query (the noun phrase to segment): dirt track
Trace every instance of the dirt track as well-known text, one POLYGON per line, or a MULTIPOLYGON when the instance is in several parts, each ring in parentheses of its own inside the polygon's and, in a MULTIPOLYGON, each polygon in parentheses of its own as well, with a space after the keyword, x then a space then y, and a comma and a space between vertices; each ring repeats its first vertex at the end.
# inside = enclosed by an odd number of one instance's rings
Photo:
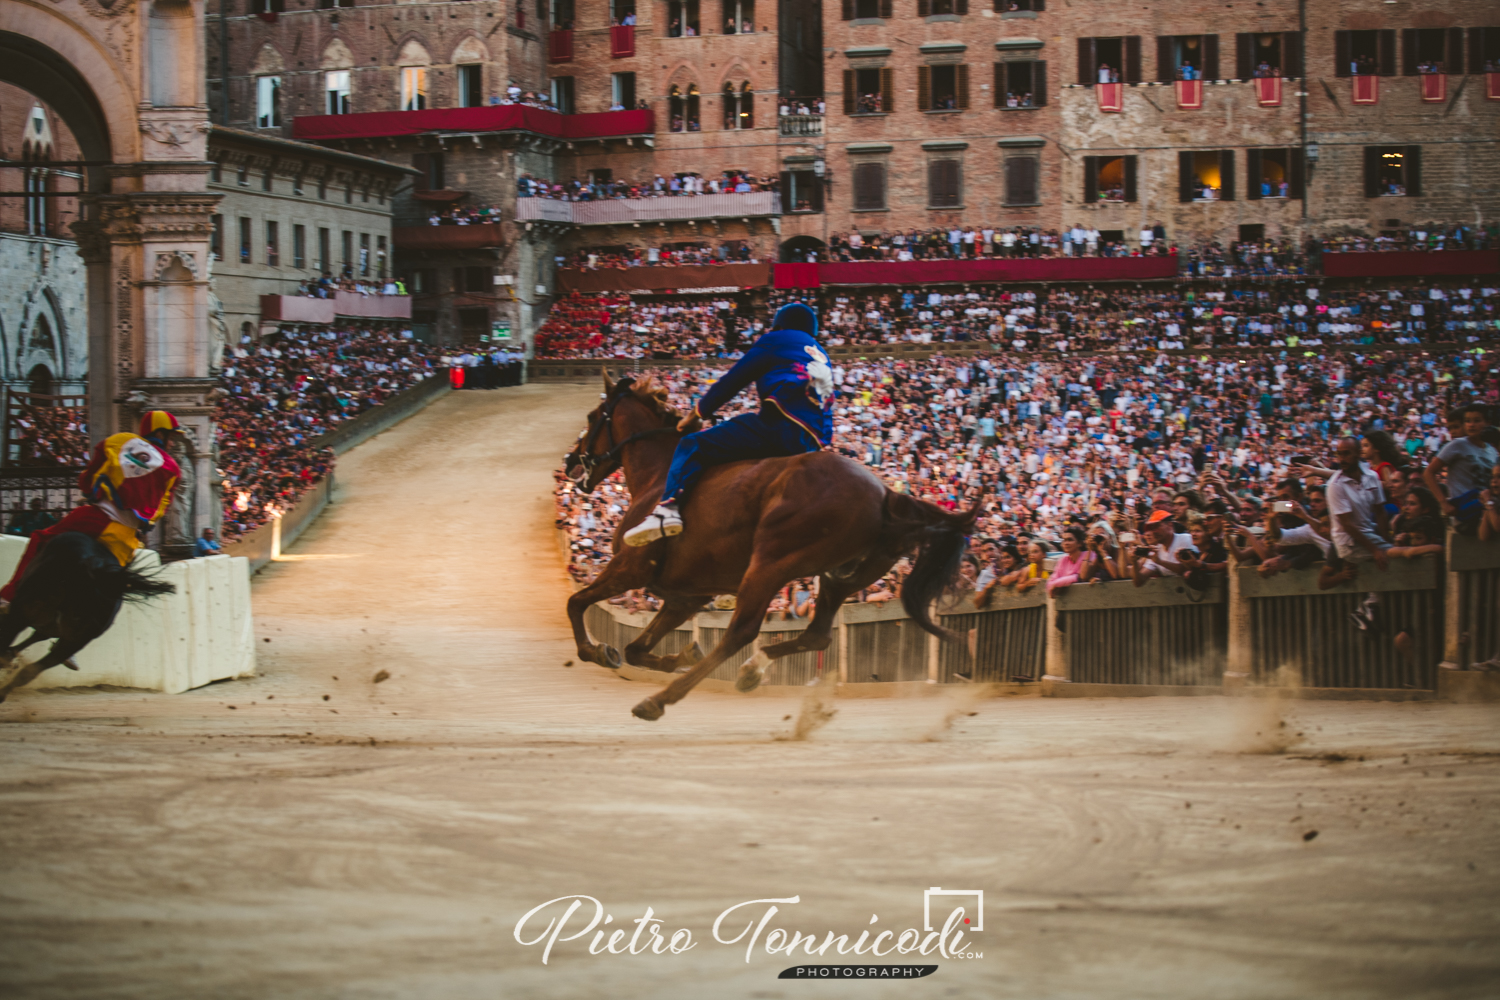
POLYGON ((562 607, 566 589, 550 530, 549 470, 576 434, 595 388, 533 386, 509 392, 456 393, 342 461, 338 504, 254 589, 262 675, 174 697, 127 692, 20 692, 0 713, 0 996, 243 998, 1078 997, 1286 998, 1492 996, 1500 989, 1500 710, 1435 704, 1297 703, 1278 717, 1276 702, 1246 699, 848 700, 809 741, 788 741, 800 703, 699 692, 652 725, 628 714, 646 689, 573 659, 562 607), (986 927, 971 938, 983 958, 946 962, 920 982, 801 984, 774 978, 794 960, 714 943, 710 928, 719 911, 746 900, 801 895, 768 925, 817 934, 921 926, 924 888, 985 889, 986 927), (698 946, 682 955, 588 956, 585 939, 558 945, 549 964, 511 937, 518 918, 536 904, 574 893, 598 897, 627 932, 648 905, 670 931, 689 927, 698 946), (1294 742, 1284 753, 1253 752, 1282 737, 1294 742))

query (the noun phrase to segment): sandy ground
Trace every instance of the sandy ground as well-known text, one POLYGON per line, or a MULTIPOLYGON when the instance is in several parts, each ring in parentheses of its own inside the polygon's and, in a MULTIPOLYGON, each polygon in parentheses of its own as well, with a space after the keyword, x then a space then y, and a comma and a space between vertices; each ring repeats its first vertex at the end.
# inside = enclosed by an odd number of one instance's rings
MULTIPOLYGON (((549 472, 597 394, 593 387, 531 387, 509 392, 454 394, 343 460, 338 501, 285 561, 259 575, 254 589, 262 674, 174 697, 130 692, 22 692, 0 711, 0 994, 19 997, 262 998, 1138 997, 1231 998, 1476 997, 1500 994, 1499 710, 1482 706, 1193 699, 844 700, 809 740, 790 740, 801 702, 698 692, 653 725, 628 714, 646 689, 591 666, 575 666, 562 607, 566 589, 550 530, 549 472), (941 960, 934 976, 908 983, 796 983, 775 978, 793 959, 714 942, 714 917, 741 901, 798 896, 766 925, 817 935, 921 927, 924 888, 984 889, 985 928, 969 935, 972 958, 941 960), (573 894, 595 896, 627 931, 649 905, 668 935, 686 927, 696 945, 682 954, 588 955, 588 936, 557 945, 548 964, 512 936, 518 919, 538 903, 573 894)), ((737 910, 726 938, 765 910, 737 910)))

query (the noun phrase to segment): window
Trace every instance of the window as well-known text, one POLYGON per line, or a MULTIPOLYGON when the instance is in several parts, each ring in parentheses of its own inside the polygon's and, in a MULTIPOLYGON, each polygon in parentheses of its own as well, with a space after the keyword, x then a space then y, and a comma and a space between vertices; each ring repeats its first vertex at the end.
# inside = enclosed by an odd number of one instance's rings
POLYGON ((263 191, 271 193, 274 189, 274 167, 268 167, 263 170, 261 178, 262 182, 261 186, 263 191))
POLYGON ((560 113, 571 114, 575 112, 575 77, 568 76, 566 77, 554 77, 551 82, 552 98, 553 105, 560 113))
POLYGON ((697 84, 690 84, 684 93, 675 84, 670 88, 668 96, 669 116, 669 130, 673 132, 700 131, 700 96, 697 84))
POLYGON ((249 183, 248 178, 249 169, 247 164, 241 164, 238 168, 236 174, 236 181, 238 186, 247 187, 249 183))
POLYGON ((468 266, 453 268, 454 291, 476 293, 493 294, 493 268, 486 266, 468 266))
POLYGON ((238 221, 239 239, 239 259, 242 264, 248 264, 252 262, 252 230, 251 219, 247 217, 240 217, 238 221))
POLYGON ((317 5, 318 9, 351 8, 355 5, 354 0, 318 0, 317 5))
POLYGON ((411 271, 408 286, 408 291, 414 294, 427 294, 434 293, 438 290, 437 285, 436 268, 419 268, 411 271))
POLYGON ((962 206, 962 178, 960 161, 953 159, 932 160, 928 164, 928 208, 957 208, 962 206))
POLYGON ((783 211, 795 213, 818 213, 823 211, 823 185, 821 180, 812 169, 785 171, 781 175, 781 192, 783 211))
POLYGON ((1078 83, 1089 86, 1102 82, 1141 83, 1141 57, 1139 36, 1078 38, 1078 83))
POLYGON ((939 65, 918 67, 918 106, 921 111, 967 110, 968 106, 968 67, 964 65, 939 65))
POLYGON ((1365 197, 1415 197, 1421 195, 1421 147, 1414 146, 1375 146, 1365 147, 1365 197))
POLYGON ((377 240, 376 260, 377 262, 378 276, 383 282, 386 278, 388 257, 387 248, 387 238, 383 235, 378 235, 377 240))
POLYGON ((420 172, 414 180, 414 191, 440 191, 446 189, 445 178, 445 161, 443 152, 417 153, 413 155, 412 167, 420 172))
POLYGON ((279 266, 279 223, 275 221, 265 221, 265 236, 266 242, 265 263, 270 266, 279 266))
POLYGON ((1040 203, 1039 190, 1039 158, 1031 155, 1007 156, 1004 161, 1004 204, 1014 206, 1035 205, 1040 203))
POLYGON ((918 17, 966 15, 968 11, 967 0, 918 0, 918 17))
POLYGON ((272 15, 284 12, 284 0, 250 0, 250 13, 257 15, 272 15))
POLYGON ((636 75, 633 71, 611 74, 611 110, 630 110, 635 108, 636 102, 636 75))
POLYGON ((210 239, 210 253, 211 259, 217 261, 223 259, 224 220, 222 215, 216 214, 212 216, 212 229, 210 239))
POLYGON ((1208 35, 1157 36, 1157 60, 1158 82, 1170 83, 1176 80, 1219 80, 1219 43, 1218 34, 1208 35))
POLYGON ((573 0, 550 0, 549 5, 550 22, 553 30, 571 30, 574 26, 575 14, 573 0))
POLYGON ((857 211, 867 211, 882 210, 886 209, 886 164, 879 162, 861 162, 854 164, 852 173, 853 195, 853 208, 857 211))
POLYGON ((636 17, 636 7, 635 0, 611 0, 610 9, 612 24, 618 26, 634 26, 636 17))
POLYGON ((687 37, 699 35, 699 0, 669 0, 668 7, 667 33, 669 37, 687 37))
POLYGON ((994 64, 993 100, 996 108, 1030 108, 1044 106, 1047 102, 1046 77, 1047 62, 1036 60, 1020 60, 994 64))
POLYGON ((343 231, 341 234, 342 266, 345 272, 350 272, 352 269, 353 255, 353 233, 349 231, 343 231))
POLYGON ((993 11, 997 13, 1013 13, 1023 11, 1040 12, 1045 10, 1045 0, 993 0, 993 11))
POLYGON ((723 34, 751 34, 755 31, 754 23, 755 19, 754 0, 723 0, 723 34))
POLYGON ((841 16, 843 20, 859 19, 863 20, 880 19, 888 19, 893 17, 893 0, 841 0, 842 4, 841 16))
POLYGON ((893 109, 893 71, 889 68, 868 68, 844 71, 844 109, 846 114, 888 114, 893 109))
POLYGON ((351 110, 351 75, 349 70, 338 70, 325 73, 325 84, 326 100, 325 113, 330 115, 349 114, 351 110))
POLYGON ((422 110, 428 107, 427 72, 426 67, 403 67, 401 71, 401 110, 422 110))
POLYGON ((211 181, 215 183, 222 183, 222 164, 215 160, 212 164, 210 172, 211 176, 211 181))
POLYGON ((280 94, 281 80, 279 76, 263 76, 256 78, 256 104, 257 126, 263 128, 280 127, 282 123, 280 94))
POLYGON ((1137 156, 1090 156, 1084 158, 1084 204, 1092 204, 1102 202, 1129 203, 1137 201, 1137 156))
POLYGON ((307 265, 306 256, 306 226, 301 224, 293 224, 293 267, 297 269, 305 269, 307 265))
POLYGON ((370 249, 370 237, 368 233, 360 233, 359 240, 358 273, 362 276, 368 276, 371 270, 370 249))
POLYGON ((327 179, 321 176, 318 180, 317 190, 318 188, 318 198, 321 200, 326 200, 327 196, 327 179))
POLYGON ((748 81, 744 81, 737 91, 732 83, 726 82, 722 95, 724 115, 724 128, 728 130, 754 128, 754 94, 748 81))
POLYGON ((332 272, 331 245, 331 234, 328 228, 318 228, 318 255, 317 268, 320 272, 327 273, 332 272))
POLYGON ((1405 29, 1402 33, 1402 47, 1403 51, 1402 68, 1403 75, 1411 75, 1443 73, 1457 75, 1464 74, 1463 55, 1463 28, 1426 28, 1422 29, 1405 29))
POLYGON ((1301 53, 1301 36, 1296 32, 1279 33, 1241 33, 1236 36, 1236 79, 1247 79, 1267 77, 1301 77, 1303 73, 1301 53))
POLYGON ((484 105, 483 86, 483 66, 478 64, 456 66, 458 101, 460 107, 478 107, 484 105))
POLYGON ((1242 243, 1258 243, 1265 241, 1265 224, 1239 224, 1238 229, 1238 240, 1242 243))
POLYGON ((1335 76, 1344 77, 1364 75, 1396 76, 1396 32, 1392 30, 1335 31, 1335 76))
POLYGON ((1500 72, 1500 27, 1468 28, 1469 51, 1468 56, 1469 63, 1468 68, 1471 73, 1479 73, 1500 72))
POLYGON ((1272 199, 1279 198, 1296 200, 1303 198, 1304 180, 1303 160, 1300 148, 1278 148, 1266 149, 1252 148, 1247 151, 1247 181, 1246 196, 1248 200, 1272 199))
POLYGON ((1234 177, 1234 150, 1215 150, 1211 151, 1183 151, 1179 153, 1179 202, 1234 201, 1235 184, 1234 177))

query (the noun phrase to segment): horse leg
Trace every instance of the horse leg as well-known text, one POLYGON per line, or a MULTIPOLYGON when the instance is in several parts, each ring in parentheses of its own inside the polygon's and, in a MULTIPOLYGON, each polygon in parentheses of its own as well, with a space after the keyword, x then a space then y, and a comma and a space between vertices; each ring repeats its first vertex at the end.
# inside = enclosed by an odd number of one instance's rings
POLYGON ((846 583, 831 581, 824 576, 816 600, 814 617, 804 631, 792 639, 764 647, 742 667, 736 682, 737 691, 751 691, 760 685, 771 662, 782 657, 803 652, 826 650, 832 643, 831 630, 838 611, 850 594, 858 591, 859 587, 850 588, 846 583))
POLYGON ((704 598, 688 599, 675 598, 667 601, 650 624, 639 636, 626 646, 624 651, 626 662, 636 666, 644 666, 650 669, 670 672, 682 665, 690 665, 699 661, 703 655, 695 642, 678 654, 665 656, 654 655, 650 652, 666 634, 693 617, 702 606, 704 598))
POLYGON ((755 639, 770 603, 778 591, 792 578, 790 568, 794 563, 790 558, 781 563, 752 562, 738 591, 736 609, 723 638, 703 659, 660 691, 637 704, 631 712, 639 718, 650 721, 660 718, 666 707, 680 700, 731 655, 755 639))
POLYGON ((623 663, 619 651, 607 644, 594 642, 588 632, 584 619, 587 607, 643 585, 645 581, 631 580, 631 572, 621 566, 619 557, 615 557, 594 582, 577 591, 569 597, 567 606, 580 660, 599 664, 615 670, 623 663))
MULTIPOLYGON (((71 658, 97 636, 82 638, 72 635, 65 635, 56 642, 46 655, 34 662, 21 665, 10 677, 0 683, 0 702, 4 701, 10 692, 24 686, 45 670, 59 664, 69 664, 72 670, 78 668, 71 664, 71 658)), ((34 635, 27 643, 10 651, 12 656, 20 649, 38 639, 34 635)))

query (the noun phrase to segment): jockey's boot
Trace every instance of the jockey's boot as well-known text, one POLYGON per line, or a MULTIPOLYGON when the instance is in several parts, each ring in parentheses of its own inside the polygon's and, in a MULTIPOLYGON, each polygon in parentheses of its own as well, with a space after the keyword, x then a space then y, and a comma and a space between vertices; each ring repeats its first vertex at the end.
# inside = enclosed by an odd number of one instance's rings
POLYGON ((644 546, 665 536, 674 536, 680 534, 683 529, 682 518, 675 504, 658 504, 652 512, 640 523, 625 533, 623 540, 626 545, 633 547, 644 546))

